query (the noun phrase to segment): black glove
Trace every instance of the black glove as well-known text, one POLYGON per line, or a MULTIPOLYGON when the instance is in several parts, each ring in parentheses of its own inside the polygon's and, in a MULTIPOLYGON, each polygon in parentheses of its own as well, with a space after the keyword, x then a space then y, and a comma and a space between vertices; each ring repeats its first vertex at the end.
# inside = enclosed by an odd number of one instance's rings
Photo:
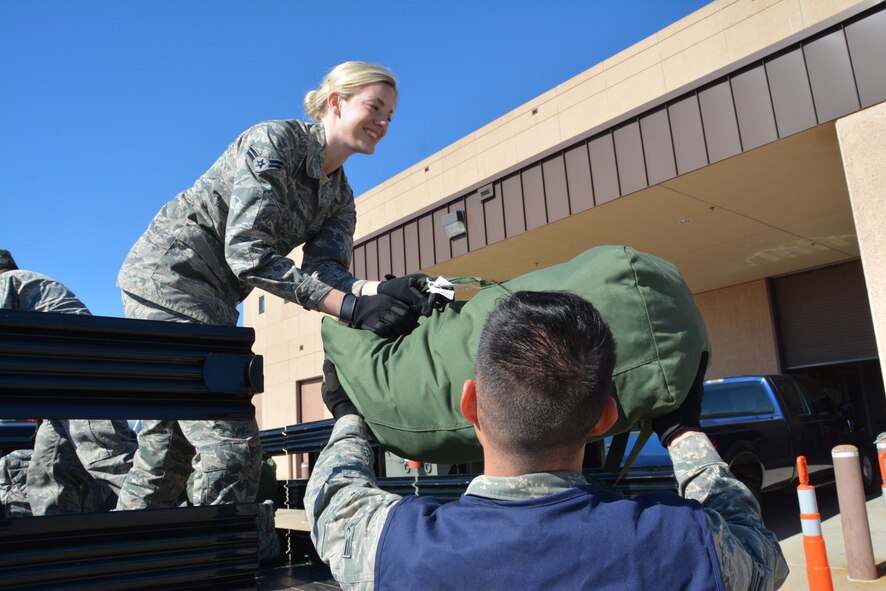
POLYGON ((321 393, 323 401, 336 420, 347 414, 354 414, 362 416, 357 410, 340 384, 337 375, 335 367, 330 360, 324 360, 323 367, 324 382, 321 386, 321 393))
POLYGON ((406 304, 418 313, 424 316, 430 316, 432 308, 441 306, 442 295, 427 293, 427 287, 430 277, 421 273, 417 273, 400 277, 396 277, 392 275, 386 275, 384 280, 377 286, 378 293, 390 296, 406 304))
POLYGON ((652 427, 658 436, 663 447, 667 448, 676 434, 685 429, 701 431, 700 422, 701 412, 704 389, 704 376, 707 365, 707 353, 703 353, 697 374, 687 396, 679 408, 652 420, 652 427))
POLYGON ((358 297, 350 293, 345 295, 339 316, 344 321, 354 328, 369 330, 384 338, 390 338, 406 334, 417 325, 418 313, 403 303, 390 296, 382 294, 358 297))

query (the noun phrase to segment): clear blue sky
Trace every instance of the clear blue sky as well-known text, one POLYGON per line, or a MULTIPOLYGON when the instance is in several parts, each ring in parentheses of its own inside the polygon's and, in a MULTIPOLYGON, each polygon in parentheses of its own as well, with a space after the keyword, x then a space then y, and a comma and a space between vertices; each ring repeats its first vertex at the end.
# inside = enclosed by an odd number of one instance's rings
POLYGON ((390 131, 373 156, 354 156, 345 166, 356 196, 479 128, 706 4, 704 0, 445 1, 333 2, 194 0, 0 0, 0 247, 11 250, 21 268, 42 272, 68 285, 96 315, 123 316, 115 276, 128 251, 158 210, 197 179, 242 130, 265 119, 303 118, 302 97, 338 62, 355 59, 385 64, 399 77, 401 88, 397 113, 390 131))

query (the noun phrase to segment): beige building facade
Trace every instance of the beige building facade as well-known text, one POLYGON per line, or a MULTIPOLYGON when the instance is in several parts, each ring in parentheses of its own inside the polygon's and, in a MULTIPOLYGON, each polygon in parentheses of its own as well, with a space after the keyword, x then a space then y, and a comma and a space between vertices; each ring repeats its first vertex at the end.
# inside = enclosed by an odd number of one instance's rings
MULTIPOLYGON (((696 297, 713 340, 714 356, 708 376, 795 372, 815 376, 838 398, 852 405, 868 431, 886 430, 886 405, 882 378, 886 331, 886 73, 886 4, 855 0, 721 0, 712 3, 485 126, 357 198, 358 219, 352 273, 370 279, 422 270, 434 276, 478 276, 499 281, 564 261, 589 248, 604 244, 626 244, 668 259, 678 266, 696 297), (442 231, 443 215, 462 211, 468 232, 451 240, 442 231)), ((244 302, 244 324, 256 330, 255 352, 264 356, 265 392, 255 398, 259 424, 266 430, 328 417, 319 396, 322 353, 320 315, 256 290, 244 302)), ((280 478, 300 477, 299 457, 280 463, 280 478)))

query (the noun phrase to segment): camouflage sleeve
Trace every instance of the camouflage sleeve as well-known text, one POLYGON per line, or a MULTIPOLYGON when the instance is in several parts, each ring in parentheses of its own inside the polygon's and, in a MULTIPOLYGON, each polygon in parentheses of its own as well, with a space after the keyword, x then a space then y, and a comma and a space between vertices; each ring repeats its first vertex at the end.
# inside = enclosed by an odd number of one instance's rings
POLYGON ((13 309, 18 310, 86 315, 90 314, 88 308, 64 285, 42 274, 23 270, 11 270, 0 275, 0 309, 13 309))
POLYGON ((302 266, 303 270, 322 282, 341 290, 359 295, 365 280, 356 280, 348 270, 353 250, 353 236, 356 224, 356 210, 352 196, 346 205, 327 221, 315 237, 304 245, 302 266))
POLYGON ((346 415, 337 421, 327 446, 321 453, 309 480, 305 495, 306 517, 311 530, 311 537, 319 555, 330 567, 337 582, 345 589, 372 589, 374 585, 374 570, 377 545, 390 509, 402 498, 398 495, 385 492, 376 486, 375 476, 371 467, 372 455, 367 439, 367 429, 362 418, 357 415, 346 415))
POLYGON ((287 149, 268 126, 256 126, 242 138, 243 151, 235 174, 230 201, 224 242, 226 262, 240 280, 286 300, 293 301, 313 310, 321 300, 332 288, 298 268, 293 261, 276 250, 275 224, 284 213, 281 198, 286 192, 288 163, 293 159, 289 153, 293 148, 287 149))
POLYGON ((701 502, 712 528, 713 537, 726 588, 737 590, 767 590, 779 588, 787 577, 788 567, 775 535, 765 527, 761 517, 759 505, 749 490, 732 475, 707 437, 702 432, 688 436, 672 445, 669 450, 681 496, 701 502))

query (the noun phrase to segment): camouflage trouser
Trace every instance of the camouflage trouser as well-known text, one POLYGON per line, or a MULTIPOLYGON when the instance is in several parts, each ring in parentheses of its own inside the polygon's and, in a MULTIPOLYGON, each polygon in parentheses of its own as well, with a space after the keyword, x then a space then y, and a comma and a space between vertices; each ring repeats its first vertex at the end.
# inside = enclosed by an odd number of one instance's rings
MULTIPOLYGON (((195 472, 193 502, 198 505, 254 502, 258 487, 261 462, 261 452, 256 419, 227 421, 144 420, 138 439, 138 449, 117 504, 117 510, 172 507, 185 488, 191 469, 195 472)), ((197 323, 197 321, 123 292, 124 312, 127 318, 197 323)))
POLYGON ((116 504, 119 491, 131 466, 136 444, 135 435, 125 420, 72 420, 44 420, 37 431, 32 458, 27 472, 28 496, 33 515, 45 515, 112 510, 116 504))
POLYGON ((32 450, 16 450, 0 458, 0 505, 2 509, 0 516, 5 517, 17 517, 30 516, 31 512, 27 497, 27 468, 32 454, 32 450))

